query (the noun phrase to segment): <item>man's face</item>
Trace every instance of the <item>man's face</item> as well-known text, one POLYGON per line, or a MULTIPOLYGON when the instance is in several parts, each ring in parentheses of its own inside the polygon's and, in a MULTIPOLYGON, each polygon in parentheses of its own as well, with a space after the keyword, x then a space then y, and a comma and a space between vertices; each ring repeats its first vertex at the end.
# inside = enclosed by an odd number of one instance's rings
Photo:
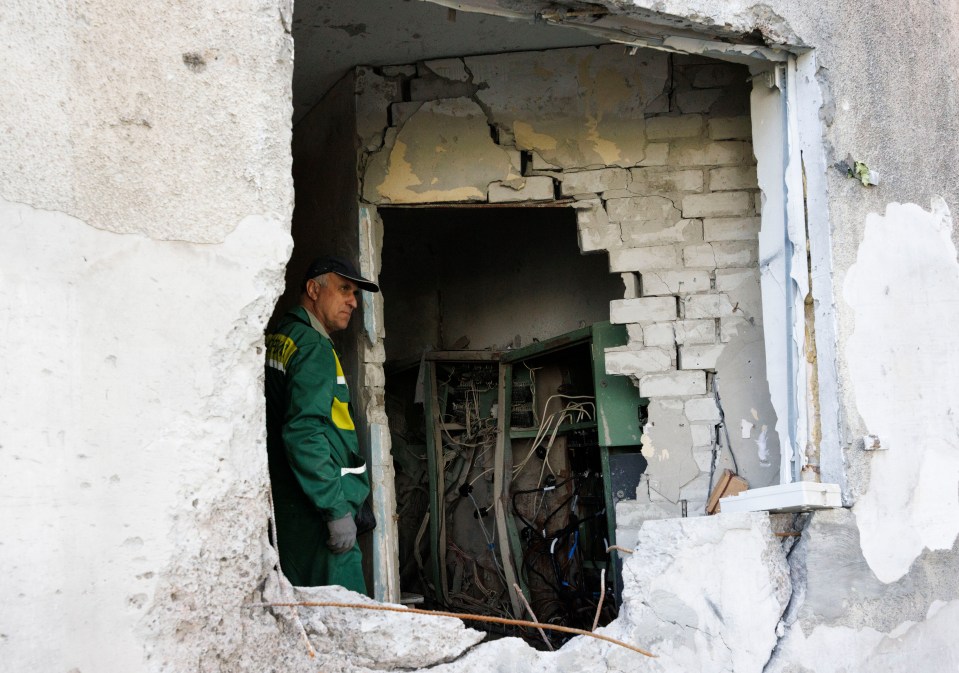
POLYGON ((326 285, 322 284, 315 279, 307 281, 305 303, 307 307, 325 327, 328 333, 345 329, 348 325, 353 311, 358 306, 359 288, 355 283, 333 272, 324 275, 326 285))

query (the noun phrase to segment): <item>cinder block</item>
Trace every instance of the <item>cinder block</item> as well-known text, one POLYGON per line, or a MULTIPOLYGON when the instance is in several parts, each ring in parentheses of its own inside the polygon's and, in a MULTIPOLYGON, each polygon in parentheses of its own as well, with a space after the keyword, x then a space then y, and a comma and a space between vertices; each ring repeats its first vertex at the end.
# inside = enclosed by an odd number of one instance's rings
POLYGON ((759 270, 757 266, 749 268, 731 268, 717 269, 716 274, 716 290, 722 292, 726 292, 737 288, 746 283, 759 284, 759 270))
POLYGON ((637 323, 641 322, 671 320, 675 319, 677 315, 677 309, 676 300, 672 297, 644 297, 642 298, 615 300, 610 303, 610 322, 616 324, 637 323))
POLYGON ((698 192, 702 191, 704 184, 703 171, 694 169, 671 171, 661 167, 631 168, 632 179, 628 186, 629 191, 638 194, 658 194, 677 191, 698 192))
POLYGON ((650 140, 661 140, 665 139, 698 137, 703 131, 703 117, 698 114, 675 116, 660 116, 646 119, 646 137, 650 140))
POLYGON ((703 395, 706 391, 706 375, 704 371, 674 371, 669 373, 649 374, 640 378, 639 385, 640 394, 645 397, 668 397, 698 395, 703 395))
POLYGON ((703 220, 704 230, 704 241, 749 240, 756 240, 761 226, 761 219, 757 217, 746 217, 744 218, 707 218, 703 220))
POLYGON ((716 325, 714 319, 701 319, 699 320, 684 320, 673 323, 676 343, 683 344, 712 344, 716 342, 716 325))
POLYGON ((719 423, 721 421, 719 410, 713 397, 702 397, 688 400, 685 403, 685 413, 688 420, 692 422, 719 423))
POLYGON ((709 173, 709 190, 714 192, 758 188, 756 166, 729 166, 711 169, 709 173))
POLYGON ((671 371, 673 367, 672 357, 669 352, 661 348, 644 348, 640 350, 618 351, 610 352, 609 348, 605 354, 607 374, 618 375, 631 375, 637 377, 652 373, 671 371))
MULTIPOLYGON (((701 471, 708 472, 712 464, 712 446, 708 447, 694 447, 692 450, 692 455, 694 460, 701 471)), ((695 512, 699 513, 703 511, 704 502, 695 512)), ((717 455, 717 465, 720 463, 717 455)), ((691 508, 689 511, 693 511, 691 508)))
POLYGON ((599 250, 612 250, 622 247, 621 231, 618 224, 609 222, 608 217, 600 199, 585 201, 576 202, 577 222, 580 248, 582 252, 589 252, 599 250))
POLYGON ((734 311, 727 294, 702 294, 700 295, 691 295, 683 298, 684 318, 688 320, 697 319, 719 318, 731 316, 734 311))
POLYGON ((621 227, 624 243, 631 246, 638 246, 685 242, 702 240, 701 220, 680 219, 672 222, 659 220, 626 220, 621 222, 621 227))
POLYGON ((676 268, 681 266, 681 259, 678 247, 670 245, 611 250, 609 255, 610 267, 610 272, 637 271, 641 272, 651 270, 676 268))
POLYGON ((363 361, 368 364, 377 363, 383 364, 386 360, 385 346, 383 340, 378 340, 375 344, 370 345, 368 340, 363 340, 363 361))
POLYGON ((654 296, 687 294, 708 291, 710 287, 710 278, 708 272, 704 270, 665 270, 654 272, 646 272, 641 275, 643 296, 654 296))
POLYGON ((546 176, 533 176, 504 182, 494 182, 489 185, 488 198, 490 203, 553 200, 555 196, 553 180, 546 176))
POLYGON ((709 137, 714 140, 739 139, 747 140, 751 138, 751 118, 747 116, 741 116, 737 117, 720 117, 709 119, 708 124, 708 129, 709 137))
POLYGON ((649 143, 646 147, 645 155, 643 160, 636 164, 638 166, 663 166, 667 164, 669 153, 669 143, 649 143))
POLYGON ((385 387, 385 376, 383 368, 380 364, 366 364, 364 367, 364 385, 367 387, 385 387))
POLYGON ((560 176, 561 182, 561 193, 565 195, 589 193, 598 193, 613 190, 625 189, 630 178, 628 170, 621 168, 604 168, 604 169, 581 171, 564 173, 560 176))
POLYGON ((686 141, 679 141, 674 143, 671 149, 669 159, 670 165, 687 166, 703 166, 738 165, 744 162, 744 143, 737 141, 714 141, 703 144, 686 141))
POLYGON ((559 170, 561 167, 550 163, 545 160, 536 152, 531 152, 532 158, 532 169, 538 171, 548 171, 559 170))
POLYGON ((758 264, 758 242, 735 241, 711 242, 717 268, 746 267, 758 264))
POLYGON ((610 220, 618 222, 642 220, 657 220, 667 222, 675 222, 681 218, 680 212, 672 200, 663 196, 631 196, 630 198, 612 199, 607 200, 606 205, 607 212, 610 220))
POLYGON ((685 246, 683 253, 684 263, 687 267, 708 269, 712 269, 716 267, 716 262, 713 249, 711 243, 702 243, 704 244, 685 246))
POLYGON ((716 369, 717 362, 725 347, 725 344, 698 344, 694 345, 684 345, 680 347, 679 358, 679 364, 681 369, 705 369, 712 370, 716 369))
POLYGON ((639 274, 632 272, 629 272, 620 274, 624 284, 624 299, 633 299, 640 296, 639 287, 639 274))
POLYGON ((747 214, 750 210, 751 202, 751 194, 741 191, 701 194, 692 194, 684 196, 682 200, 682 209, 683 217, 690 218, 728 217, 747 214))
MULTIPOLYGON (((674 335, 673 328, 674 322, 659 322, 642 326, 643 342, 646 346, 671 347, 674 345, 674 335)), ((634 326, 630 325, 626 327, 628 331, 634 326)))

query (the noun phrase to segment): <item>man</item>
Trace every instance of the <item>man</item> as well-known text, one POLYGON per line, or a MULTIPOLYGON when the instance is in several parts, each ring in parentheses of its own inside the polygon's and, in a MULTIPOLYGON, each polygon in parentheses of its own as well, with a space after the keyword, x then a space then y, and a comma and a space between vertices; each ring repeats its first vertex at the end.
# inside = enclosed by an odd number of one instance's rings
POLYGON ((370 487, 349 406, 350 397, 344 373, 329 334, 347 328, 361 289, 377 293, 378 285, 360 276, 351 263, 339 257, 320 257, 310 264, 303 282, 300 305, 283 316, 275 332, 267 336, 266 382, 268 453, 281 566, 288 579, 296 586, 340 585, 360 593, 366 593, 354 518, 369 494, 370 487))

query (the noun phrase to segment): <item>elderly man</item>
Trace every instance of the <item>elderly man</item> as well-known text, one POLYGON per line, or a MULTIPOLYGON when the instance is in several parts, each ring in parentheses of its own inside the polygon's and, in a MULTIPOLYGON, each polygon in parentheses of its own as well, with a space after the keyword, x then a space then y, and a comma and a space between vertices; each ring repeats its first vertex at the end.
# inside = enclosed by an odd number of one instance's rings
POLYGON ((336 257, 320 257, 310 265, 303 281, 300 305, 287 313, 267 339, 266 381, 268 450, 281 566, 288 579, 296 586, 340 585, 361 593, 366 593, 355 521, 356 514, 371 491, 349 406, 350 396, 344 373, 329 334, 346 328, 357 305, 360 288, 375 293, 379 286, 361 276, 349 261, 336 257))

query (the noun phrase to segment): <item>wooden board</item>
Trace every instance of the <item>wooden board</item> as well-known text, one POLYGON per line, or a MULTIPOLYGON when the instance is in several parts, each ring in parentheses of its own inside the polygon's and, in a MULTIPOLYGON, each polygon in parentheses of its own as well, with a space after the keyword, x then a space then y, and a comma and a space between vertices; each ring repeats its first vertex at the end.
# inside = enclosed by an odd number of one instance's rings
POLYGON ((725 469, 719 479, 710 495, 707 505, 707 514, 711 515, 721 511, 720 504, 720 499, 724 497, 737 495, 749 488, 748 482, 746 480, 729 469, 725 469))

